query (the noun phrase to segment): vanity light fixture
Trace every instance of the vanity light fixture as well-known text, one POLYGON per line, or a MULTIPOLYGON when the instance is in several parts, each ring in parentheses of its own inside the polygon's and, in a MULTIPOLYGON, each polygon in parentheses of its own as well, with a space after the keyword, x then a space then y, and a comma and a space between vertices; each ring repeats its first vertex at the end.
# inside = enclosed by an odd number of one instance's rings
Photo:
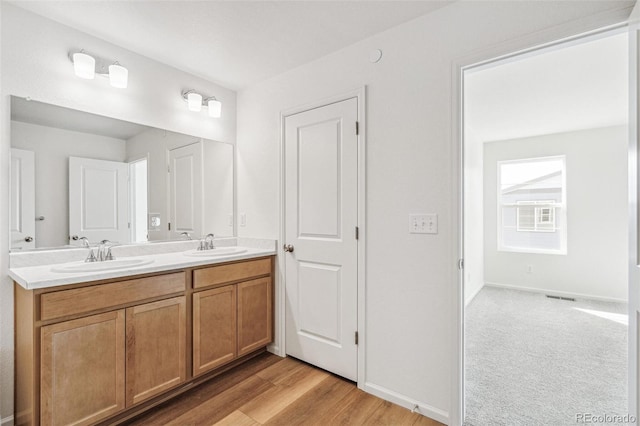
POLYGON ((182 92, 182 98, 187 102, 189 111, 200 112, 203 107, 207 107, 209 116, 215 118, 221 118, 222 103, 214 97, 206 97, 192 89, 182 92))
POLYGON ((116 61, 112 61, 90 55, 83 50, 78 51, 73 51, 69 53, 69 58, 74 65, 74 71, 77 77, 87 79, 94 79, 96 74, 109 78, 111 86, 118 88, 126 88, 128 84, 128 70, 116 61))
POLYGON ((84 79, 93 79, 95 75, 95 59, 91 56, 81 51, 72 54, 72 61, 74 65, 74 71, 77 76, 84 79))

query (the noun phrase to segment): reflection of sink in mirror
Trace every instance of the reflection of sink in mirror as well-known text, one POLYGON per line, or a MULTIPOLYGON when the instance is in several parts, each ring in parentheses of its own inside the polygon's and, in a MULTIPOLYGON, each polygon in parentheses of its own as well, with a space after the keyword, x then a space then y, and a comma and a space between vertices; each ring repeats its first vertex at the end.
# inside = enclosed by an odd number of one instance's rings
POLYGON ((116 260, 97 262, 74 262, 54 267, 50 270, 53 272, 65 273, 82 272, 94 272, 114 270, 126 268, 137 267, 150 264, 155 261, 152 259, 116 259, 116 260))
POLYGON ((123 244, 139 242, 183 239, 181 232, 188 232, 191 238, 197 239, 214 229, 217 237, 233 236, 233 181, 234 147, 230 144, 172 132, 58 106, 11 96, 11 134, 13 186, 11 200, 30 200, 11 207, 11 224, 29 224, 29 228, 13 226, 12 249, 54 248, 70 244, 79 246, 79 239, 84 236, 93 244, 105 239, 123 244))
POLYGON ((182 253, 187 256, 202 257, 211 257, 218 256, 231 255, 243 253, 247 251, 247 248, 241 247, 223 247, 207 250, 190 250, 182 253))

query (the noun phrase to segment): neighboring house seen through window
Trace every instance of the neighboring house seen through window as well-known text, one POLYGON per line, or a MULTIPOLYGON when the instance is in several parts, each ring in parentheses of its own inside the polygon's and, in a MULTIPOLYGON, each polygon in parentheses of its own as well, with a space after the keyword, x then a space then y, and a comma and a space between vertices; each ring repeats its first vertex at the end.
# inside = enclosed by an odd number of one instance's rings
POLYGON ((498 162, 498 250, 509 251, 537 253, 566 254, 566 189, 565 156, 526 159, 498 162))

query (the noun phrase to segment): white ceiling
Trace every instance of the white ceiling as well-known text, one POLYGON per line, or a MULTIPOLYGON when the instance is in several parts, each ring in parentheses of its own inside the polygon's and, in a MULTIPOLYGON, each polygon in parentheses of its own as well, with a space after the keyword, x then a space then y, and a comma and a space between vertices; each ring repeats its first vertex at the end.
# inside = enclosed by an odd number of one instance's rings
POLYGON ((13 4, 161 62, 232 89, 238 89, 276 75, 333 52, 356 42, 449 4, 451 1, 422 0, 418 1, 364 1, 360 0, 342 1, 58 1, 36 1, 14 0, 13 4))
POLYGON ((468 72, 465 77, 465 105, 466 131, 473 141, 483 142, 510 139, 602 127, 628 124, 628 35, 624 32, 617 35, 577 44, 562 49, 551 49, 539 54, 530 55, 495 66, 468 72))
POLYGON ((16 121, 79 132, 93 134, 126 140, 150 128, 142 125, 58 106, 11 96, 11 120, 16 121))

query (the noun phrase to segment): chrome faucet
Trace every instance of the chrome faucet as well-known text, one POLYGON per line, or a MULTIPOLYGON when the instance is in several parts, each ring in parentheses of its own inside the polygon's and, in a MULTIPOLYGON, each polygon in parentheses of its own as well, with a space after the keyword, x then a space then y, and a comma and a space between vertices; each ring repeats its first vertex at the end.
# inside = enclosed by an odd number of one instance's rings
POLYGON ((214 234, 210 233, 200 240, 199 248, 198 246, 197 251, 210 250, 215 249, 214 242, 213 244, 214 234))
POLYGON ((207 244, 207 249, 215 249, 214 242, 214 238, 215 238, 213 233, 210 233, 206 235, 205 240, 205 244, 207 244), (208 245, 207 243, 208 241, 208 245))
POLYGON ((79 240, 82 241, 82 246, 89 249, 89 252, 85 260, 85 262, 94 262, 98 261, 90 244, 87 238, 85 237, 80 237, 79 240))
POLYGON ((107 245, 111 243, 109 240, 106 239, 101 241, 98 247, 97 261, 103 261, 114 260, 114 258, 111 251, 111 246, 107 245))
POLYGON ((192 238, 189 233, 185 231, 186 232, 181 232, 180 235, 186 237, 187 240, 192 240, 192 238))

